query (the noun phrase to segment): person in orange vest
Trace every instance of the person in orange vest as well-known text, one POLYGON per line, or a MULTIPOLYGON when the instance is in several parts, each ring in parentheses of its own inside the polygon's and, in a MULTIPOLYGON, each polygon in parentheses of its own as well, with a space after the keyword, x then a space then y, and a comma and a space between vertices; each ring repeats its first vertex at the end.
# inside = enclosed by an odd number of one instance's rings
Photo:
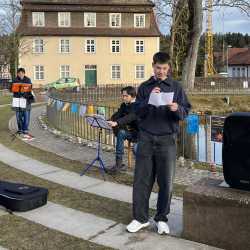
POLYGON ((13 81, 11 85, 11 90, 13 93, 13 98, 19 99, 21 98, 26 100, 26 104, 25 107, 19 107, 13 106, 13 108, 16 112, 16 118, 18 127, 18 131, 17 132, 23 140, 33 140, 34 138, 29 132, 29 128, 31 109, 31 105, 35 100, 34 101, 34 96, 32 93, 32 83, 30 79, 25 74, 25 69, 20 67, 17 71, 17 76, 13 81), (19 90, 16 89, 19 88, 19 90), (25 89, 26 87, 27 91, 25 89))

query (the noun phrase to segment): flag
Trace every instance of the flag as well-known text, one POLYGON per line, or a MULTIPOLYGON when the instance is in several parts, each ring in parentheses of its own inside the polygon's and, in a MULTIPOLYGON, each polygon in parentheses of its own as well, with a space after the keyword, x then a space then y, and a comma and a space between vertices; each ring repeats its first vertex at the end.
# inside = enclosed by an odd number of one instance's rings
POLYGON ((87 111, 87 112, 89 115, 93 115, 94 113, 94 106, 93 105, 89 105, 87 111))
POLYGON ((84 116, 86 112, 87 108, 86 105, 81 105, 79 111, 80 116, 84 116))
POLYGON ((97 110, 97 114, 101 115, 105 117, 105 107, 98 107, 97 110))
POLYGON ((76 103, 72 103, 71 106, 71 112, 73 113, 77 113, 78 111, 78 104, 76 103))
POLYGON ((63 107, 62 111, 64 111, 64 112, 68 110, 70 106, 70 103, 65 103, 63 107))
POLYGON ((187 119, 186 117, 187 125, 187 133, 190 134, 194 134, 198 133, 199 129, 199 116, 195 114, 190 114, 192 115, 188 115, 187 119))
POLYGON ((63 102, 58 100, 57 99, 56 106, 58 111, 60 111, 61 110, 63 106, 63 102))

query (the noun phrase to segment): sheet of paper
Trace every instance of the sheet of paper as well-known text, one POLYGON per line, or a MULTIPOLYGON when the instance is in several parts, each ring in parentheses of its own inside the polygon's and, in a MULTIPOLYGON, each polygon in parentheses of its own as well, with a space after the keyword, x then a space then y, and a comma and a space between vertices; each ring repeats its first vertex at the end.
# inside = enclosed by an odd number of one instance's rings
POLYGON ((105 119, 102 115, 94 115, 92 116, 86 116, 86 119, 89 125, 93 127, 107 129, 107 130, 111 130, 112 128, 105 119))
POLYGON ((25 109, 27 105, 27 102, 25 98, 13 98, 12 103, 12 107, 17 108, 21 108, 25 109))
POLYGON ((173 102, 174 92, 164 93, 166 92, 162 92, 158 93, 152 93, 150 94, 149 103, 147 103, 153 105, 157 107, 167 105, 173 102))

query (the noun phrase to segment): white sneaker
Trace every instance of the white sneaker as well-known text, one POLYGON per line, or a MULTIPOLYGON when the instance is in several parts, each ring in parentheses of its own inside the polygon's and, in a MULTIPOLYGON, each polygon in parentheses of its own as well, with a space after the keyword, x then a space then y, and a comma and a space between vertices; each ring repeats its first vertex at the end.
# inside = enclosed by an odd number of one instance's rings
POLYGON ((158 230, 158 234, 162 235, 163 234, 169 234, 170 232, 170 231, 169 227, 167 223, 162 221, 159 221, 157 224, 158 230))
POLYGON ((127 231, 131 233, 135 233, 144 228, 148 227, 150 224, 149 222, 145 223, 140 223, 139 221, 135 220, 133 220, 127 227, 127 231))

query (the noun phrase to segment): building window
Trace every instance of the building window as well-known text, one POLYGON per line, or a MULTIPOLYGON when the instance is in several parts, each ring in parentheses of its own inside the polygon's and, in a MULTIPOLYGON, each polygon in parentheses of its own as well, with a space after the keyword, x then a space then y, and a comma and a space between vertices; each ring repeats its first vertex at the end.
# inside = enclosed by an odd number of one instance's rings
POLYGON ((34 79, 37 80, 44 80, 45 76, 44 78, 44 66, 40 65, 36 65, 35 67, 34 65, 34 79))
POLYGON ((144 79, 145 77, 145 65, 136 65, 135 70, 135 78, 138 79, 144 79))
POLYGON ((88 12, 90 13, 84 13, 84 26, 87 27, 96 27, 96 13, 92 13, 88 12))
POLYGON ((145 14, 134 14, 134 27, 137 28, 145 28, 145 14))
POLYGON ((33 26, 40 27, 46 26, 45 25, 45 16, 44 12, 33 12, 32 14, 32 18, 33 26))
POLYGON ((244 68, 242 68, 242 77, 246 77, 246 69, 244 68))
POLYGON ((144 40, 136 40, 135 43, 135 52, 138 53, 144 53, 145 49, 144 48, 144 40))
POLYGON ((116 79, 120 79, 121 77, 121 66, 119 65, 111 65, 111 79, 115 80, 116 79))
POLYGON ((69 53, 70 51, 70 41, 67 39, 61 39, 60 42, 60 53, 69 53))
POLYGON ((69 78, 70 76, 70 66, 68 65, 61 65, 60 68, 60 78, 69 78))
POLYGON ((33 53, 43 53, 44 51, 44 43, 43 39, 34 39, 33 42, 33 53))
POLYGON ((59 12, 58 15, 58 26, 61 27, 70 27, 71 25, 71 13, 69 12, 59 12))
POLYGON ((117 28, 121 27, 121 13, 111 13, 109 17, 110 21, 110 27, 115 27, 117 28))
POLYGON ((237 77, 241 77, 241 70, 238 66, 237 71, 237 77))
POLYGON ((236 77, 236 70, 234 66, 232 69, 232 77, 236 77))
POLYGON ((95 53, 96 51, 96 43, 95 39, 87 39, 85 42, 85 53, 95 53))
POLYGON ((111 40, 111 53, 120 53, 121 49, 121 41, 119 40, 111 40))

